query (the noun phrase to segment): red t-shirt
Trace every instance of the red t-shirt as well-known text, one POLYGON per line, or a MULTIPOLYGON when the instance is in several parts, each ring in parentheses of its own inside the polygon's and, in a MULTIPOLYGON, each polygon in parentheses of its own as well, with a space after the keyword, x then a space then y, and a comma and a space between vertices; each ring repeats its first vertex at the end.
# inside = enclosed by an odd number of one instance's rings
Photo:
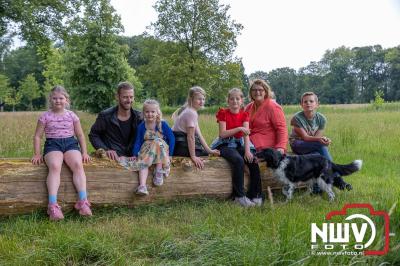
MULTIPOLYGON (((232 129, 238 127, 242 127, 244 122, 249 122, 249 114, 241 109, 238 113, 234 114, 235 113, 231 113, 229 109, 226 109, 220 108, 216 115, 217 121, 217 122, 222 121, 226 122, 226 130, 232 129)), ((235 138, 239 138, 243 137, 243 132, 239 132, 234 135, 235 138)))

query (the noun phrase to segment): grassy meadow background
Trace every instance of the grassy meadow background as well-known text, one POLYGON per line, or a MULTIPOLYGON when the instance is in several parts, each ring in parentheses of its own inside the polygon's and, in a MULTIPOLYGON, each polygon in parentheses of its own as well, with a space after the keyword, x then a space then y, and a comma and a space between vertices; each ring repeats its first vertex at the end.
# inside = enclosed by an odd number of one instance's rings
MULTIPOLYGON (((336 163, 347 163, 355 159, 361 159, 365 162, 361 171, 347 178, 354 188, 351 192, 336 191, 337 196, 335 202, 329 203, 326 196, 321 197, 306 195, 302 192, 296 193, 291 203, 285 203, 279 192, 275 193, 275 203, 272 207, 268 202, 260 208, 244 209, 228 201, 207 199, 185 200, 142 206, 130 209, 124 208, 95 209, 93 218, 83 219, 74 212, 68 213, 62 222, 50 222, 44 211, 26 215, 0 218, 0 265, 147 265, 151 264, 170 265, 364 265, 400 265, 400 124, 400 103, 384 104, 378 111, 370 105, 334 106, 323 106, 319 109, 329 118, 326 133, 333 141, 330 149, 336 163), (371 203, 376 210, 390 211, 390 230, 393 234, 390 238, 390 252, 384 256, 316 256, 310 254, 310 223, 322 223, 326 214, 331 211, 341 209, 345 203, 371 203)), ((32 157, 32 139, 39 112, 17 112, 13 113, 0 113, 0 157, 32 157)), ((200 124, 203 134, 209 143, 218 133, 214 115, 202 113, 200 124)), ((86 135, 95 119, 95 115, 78 112, 86 135)), ((298 106, 290 106, 284 108, 288 119, 298 110, 298 106)), ((383 245, 379 241, 375 248, 379 248, 383 245)), ((89 152, 94 149, 89 144, 89 152)), ((170 122, 169 116, 164 117, 170 122)))

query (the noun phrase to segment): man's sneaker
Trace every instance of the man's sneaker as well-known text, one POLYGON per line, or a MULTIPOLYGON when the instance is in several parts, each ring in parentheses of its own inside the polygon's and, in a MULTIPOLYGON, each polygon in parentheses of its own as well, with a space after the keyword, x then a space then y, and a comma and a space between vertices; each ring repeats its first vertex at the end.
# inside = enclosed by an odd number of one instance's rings
POLYGON ((136 191, 136 194, 139 195, 148 195, 149 193, 147 189, 147 186, 145 185, 139 185, 136 191))
POLYGON ((64 219, 64 216, 61 210, 61 207, 56 203, 52 204, 49 204, 48 207, 47 212, 49 216, 50 220, 56 221, 64 219))
POLYGON ((153 178, 153 183, 155 186, 159 186, 163 185, 163 179, 164 171, 162 169, 158 170, 157 169, 154 171, 153 178))
POLYGON ((263 202, 262 198, 252 198, 251 201, 257 206, 261 206, 263 202))
POLYGON ((75 204, 74 208, 77 210, 79 210, 79 214, 83 216, 92 216, 92 212, 90 208, 90 202, 86 199, 84 200, 80 200, 75 204))
POLYGON ((253 202, 245 196, 241 197, 235 197, 234 202, 244 207, 254 207, 255 205, 255 203, 253 202))

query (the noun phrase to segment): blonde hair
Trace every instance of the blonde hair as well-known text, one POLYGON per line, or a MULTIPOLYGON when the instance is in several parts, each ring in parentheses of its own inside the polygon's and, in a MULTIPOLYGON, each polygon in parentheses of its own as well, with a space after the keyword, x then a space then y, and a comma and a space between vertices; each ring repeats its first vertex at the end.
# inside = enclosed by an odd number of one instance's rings
POLYGON ((67 102, 65 108, 68 109, 70 108, 70 97, 66 90, 63 86, 59 85, 55 85, 50 91, 48 98, 48 105, 51 110, 54 107, 52 102, 51 99, 53 94, 55 93, 59 93, 63 95, 67 100, 67 102))
POLYGON ((172 115, 173 120, 174 120, 181 114, 184 109, 188 107, 192 107, 192 103, 194 98, 196 94, 201 94, 206 97, 206 93, 204 89, 199 86, 194 86, 189 89, 189 91, 185 104, 175 111, 172 115))
POLYGON ((254 100, 251 95, 251 93, 254 87, 256 86, 260 86, 265 90, 265 94, 264 99, 270 98, 271 99, 275 96, 270 85, 265 81, 261 79, 255 79, 250 82, 249 97, 250 100, 254 101, 254 100))
POLYGON ((227 101, 229 101, 229 99, 233 93, 238 93, 243 100, 244 96, 244 95, 241 89, 237 88, 233 88, 228 91, 227 101))
MULTIPOLYGON (((162 123, 161 125, 162 117, 162 113, 160 107, 160 105, 158 101, 153 99, 146 99, 144 103, 143 104, 143 109, 142 107, 143 114, 144 116, 145 108, 146 106, 151 105, 155 105, 157 109, 156 126, 157 126, 160 133, 162 133, 162 123)), ((145 121, 145 118, 144 119, 145 121)))
POLYGON ((318 96, 313 92, 307 92, 303 93, 301 97, 301 102, 300 102, 302 105, 304 97, 309 96, 314 96, 315 101, 318 103, 318 96))

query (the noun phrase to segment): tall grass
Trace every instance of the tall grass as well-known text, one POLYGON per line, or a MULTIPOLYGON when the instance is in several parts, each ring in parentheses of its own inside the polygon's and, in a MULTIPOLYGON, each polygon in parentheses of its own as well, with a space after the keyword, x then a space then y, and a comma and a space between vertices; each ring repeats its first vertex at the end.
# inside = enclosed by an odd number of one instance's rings
MULTIPOLYGON (((56 223, 49 222, 45 212, 9 217, 0 219, 0 265, 148 265, 152 264, 163 265, 400 265, 400 169, 398 165, 400 145, 400 117, 397 111, 383 108, 379 111, 358 108, 341 111, 327 108, 324 112, 328 119, 326 133, 333 141, 330 149, 336 162, 345 163, 358 158, 365 162, 362 171, 347 178, 355 189, 348 192, 338 192, 335 202, 329 203, 326 196, 310 196, 298 191, 290 203, 285 203, 280 193, 275 193, 273 207, 268 203, 257 209, 242 209, 227 201, 206 199, 184 200, 138 207, 132 209, 124 208, 94 209, 94 218, 83 219, 73 212, 67 214, 63 221, 56 223), (321 223, 328 212, 342 208, 345 203, 371 203, 376 209, 388 211, 392 208, 389 230, 396 235, 390 237, 390 252, 385 256, 316 256, 310 254, 310 223, 321 223)), ((30 157, 32 153, 32 138, 38 113, 0 113, 0 157, 30 157)), ((216 136, 218 130, 214 115, 201 113, 200 126, 205 137, 209 143, 216 136)), ((86 133, 95 119, 94 115, 78 113, 86 133)), ((298 108, 294 107, 289 113, 285 107, 288 120, 298 108)))

